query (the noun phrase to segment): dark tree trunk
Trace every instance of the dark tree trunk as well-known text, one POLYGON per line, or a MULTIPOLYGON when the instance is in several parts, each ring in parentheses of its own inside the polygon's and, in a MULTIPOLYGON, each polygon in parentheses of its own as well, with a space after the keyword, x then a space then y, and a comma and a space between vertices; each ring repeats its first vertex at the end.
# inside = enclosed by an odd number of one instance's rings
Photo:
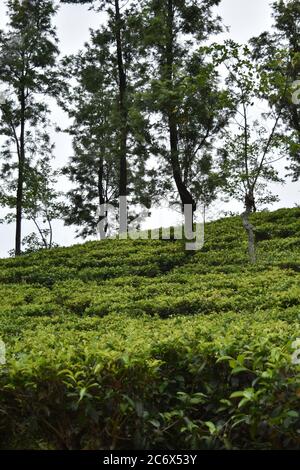
MULTIPOLYGON (((103 159, 104 158, 100 157, 98 171, 98 182, 97 186, 98 190, 98 194, 99 206, 104 206, 107 202, 105 199, 104 194, 105 194, 103 182, 104 182, 104 164, 103 159)), ((101 211, 99 215, 99 223, 100 223, 105 219, 107 218, 107 211, 104 211, 104 213, 101 211)), ((108 222, 106 222, 104 226, 104 234, 100 234, 100 238, 105 238, 107 233, 108 227, 108 222)))
POLYGON ((22 211, 23 189, 23 172, 22 165, 20 162, 18 173, 17 199, 16 204, 16 226, 15 249, 15 256, 20 256, 21 254, 21 249, 22 227, 22 211))
POLYGON ((117 48, 118 76, 119 74, 119 108, 121 125, 120 132, 120 142, 119 144, 120 160, 119 196, 127 196, 127 149, 128 127, 127 93, 127 82, 123 58, 122 30, 122 26, 120 9, 119 0, 115 0, 115 36, 117 48))
POLYGON ((23 198, 24 177, 25 155, 25 92, 23 89, 21 92, 21 122, 20 139, 20 143, 18 155, 18 174, 16 206, 16 227, 15 250, 15 256, 21 256, 22 228, 22 220, 23 198))
MULTIPOLYGON (((170 158, 173 176, 180 198, 182 206, 182 210, 184 210, 184 205, 191 205, 192 209, 192 213, 194 213, 196 209, 196 204, 191 194, 183 181, 179 158, 179 144, 177 119, 171 102, 168 108, 168 122, 170 145, 170 158)), ((168 0, 168 12, 167 16, 168 28, 168 37, 166 47, 166 77, 172 88, 173 81, 174 51, 174 11, 173 0, 168 0)), ((185 223, 189 223, 187 219, 185 223)))

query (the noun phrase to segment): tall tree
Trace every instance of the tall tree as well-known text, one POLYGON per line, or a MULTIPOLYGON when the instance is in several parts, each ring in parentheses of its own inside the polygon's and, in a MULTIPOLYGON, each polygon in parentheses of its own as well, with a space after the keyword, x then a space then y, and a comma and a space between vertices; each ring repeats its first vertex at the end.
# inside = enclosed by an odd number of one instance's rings
POLYGON ((177 124, 179 143, 179 161, 184 185, 188 188, 193 197, 196 205, 202 204, 204 214, 207 208, 217 197, 218 191, 222 183, 222 179, 218 173, 216 165, 215 142, 228 123, 233 110, 230 95, 227 90, 219 88, 219 74, 213 63, 203 58, 205 54, 204 50, 200 50, 183 61, 183 67, 179 73, 178 82, 182 92, 177 112, 178 120, 177 124))
POLYGON ((201 150, 206 150, 212 136, 216 134, 221 127, 221 117, 220 96, 213 96, 216 91, 216 82, 214 73, 211 77, 207 74, 208 66, 204 62, 202 57, 197 57, 193 53, 210 35, 221 31, 220 18, 213 15, 213 7, 219 4, 219 0, 200 1, 188 0, 143 0, 143 40, 145 52, 148 58, 150 91, 148 99, 153 112, 158 114, 158 128, 162 136, 168 134, 168 149, 161 149, 165 164, 163 170, 164 174, 168 174, 170 168, 180 200, 183 209, 185 205, 191 206, 194 212, 196 208, 197 196, 193 190, 189 176, 193 173, 192 166, 201 154, 201 150), (216 107, 212 104, 215 100, 216 107))
POLYGON ((293 99, 296 81, 299 80, 300 70, 300 5, 299 0, 291 0, 287 1, 277 0, 272 3, 274 23, 273 28, 270 32, 265 32, 251 41, 254 47, 254 51, 253 56, 256 61, 264 66, 266 71, 272 79, 272 89, 267 97, 271 105, 276 105, 277 109, 281 109, 281 117, 285 125, 285 132, 288 133, 288 148, 291 161, 290 168, 296 181, 300 176, 300 109, 298 104, 293 99), (288 78, 288 93, 285 92, 286 86, 286 78, 288 78))
POLYGON ((21 255, 22 225, 22 219, 25 179, 25 170, 32 156, 32 145, 35 139, 33 134, 39 125, 44 126, 48 109, 44 102, 44 96, 53 91, 53 85, 55 81, 53 76, 56 57, 58 53, 57 40, 52 22, 56 9, 52 0, 7 0, 7 7, 9 20, 6 31, 0 31, 0 78, 5 90, 5 99, 1 103, 2 118, 0 133, 7 138, 1 157, 6 159, 3 168, 5 174, 10 171, 15 183, 10 188, 15 190, 16 224, 15 255, 21 255))
POLYGON ((99 48, 99 35, 93 31, 90 44, 86 44, 85 49, 75 56, 63 58, 62 69, 67 80, 72 79, 72 85, 66 91, 61 100, 61 104, 72 120, 72 124, 66 131, 72 136, 74 154, 70 159, 68 165, 63 169, 63 173, 71 180, 72 187, 68 193, 70 206, 65 215, 65 220, 68 225, 74 224, 83 228, 77 233, 80 238, 95 235, 99 223, 105 218, 106 214, 100 214, 100 207, 109 204, 117 207, 119 188, 119 170, 118 159, 114 158, 118 147, 118 110, 116 104, 116 92, 111 79, 114 70, 110 60, 110 54, 108 45, 104 43, 99 48), (74 76, 77 82, 74 87, 74 76))
POLYGON ((126 21, 126 17, 133 18, 136 7, 132 2, 116 0, 62 0, 61 3, 82 4, 90 4, 98 11, 105 11, 108 16, 108 21, 106 27, 103 27, 101 31, 102 35, 113 49, 111 56, 117 70, 118 92, 118 109, 119 113, 118 134, 118 145, 117 150, 119 161, 119 188, 118 190, 119 196, 127 196, 129 192, 128 183, 128 175, 129 129, 129 88, 128 79, 131 56, 133 52, 131 48, 129 37, 131 35, 130 24, 126 21))
MULTIPOLYGON (((92 31, 90 40, 77 55, 64 58, 62 62, 62 71, 70 86, 62 96, 61 105, 73 120, 73 123, 67 131, 72 135, 74 154, 64 172, 74 185, 68 194, 72 208, 66 216, 67 225, 73 223, 83 228, 78 235, 85 237, 95 234, 97 226, 105 217, 99 213, 99 207, 104 204, 109 204, 117 207, 120 194, 120 182, 123 178, 119 155, 120 143, 120 131, 122 127, 120 111, 120 94, 118 84, 119 70, 113 36, 109 28, 105 24, 100 30, 92 31)), ((126 36, 125 46, 126 58, 124 64, 130 79, 127 98, 127 135, 128 147, 126 151, 126 184, 129 202, 133 204, 138 203, 149 206, 149 195, 151 188, 151 182, 147 175, 146 162, 150 153, 151 141, 148 130, 149 124, 145 117, 136 92, 139 87, 139 74, 130 63, 135 55, 132 40, 126 36)), ((128 20, 133 18, 129 15, 128 20)))
MULTIPOLYGON (((53 221, 62 217, 65 211, 65 205, 62 200, 63 196, 62 193, 56 190, 57 178, 58 172, 52 169, 52 151, 55 145, 51 145, 48 133, 48 128, 43 132, 37 128, 32 136, 27 131, 26 140, 26 157, 23 170, 23 181, 22 218, 31 222, 34 226, 35 232, 28 235, 22 239, 22 248, 26 247, 30 246, 30 250, 44 248, 49 249, 53 247, 53 221)), ((2 166, 2 170, 1 174, 3 181, 0 193, 0 204, 6 207, 8 211, 1 223, 16 223, 16 194, 17 182, 15 174, 15 170, 17 167, 17 162, 13 163, 13 157, 11 151, 10 141, 8 140, 6 149, 2 151, 2 156, 5 162, 2 166)), ((10 252, 15 254, 15 249, 10 252)))
POLYGON ((224 45, 216 47, 216 52, 220 58, 220 62, 226 65, 228 72, 227 83, 232 95, 236 110, 230 128, 224 132, 224 142, 220 150, 221 160, 221 166, 225 182, 224 189, 227 194, 243 203, 244 209, 242 216, 243 225, 248 237, 248 250, 251 263, 256 263, 255 236, 255 230, 250 219, 251 214, 256 212, 258 204, 274 202, 277 198, 269 191, 268 184, 272 182, 282 182, 273 164, 285 153, 286 145, 280 128, 282 108, 275 105, 268 107, 268 100, 263 98, 269 94, 272 87, 269 77, 262 68, 253 63, 252 54, 247 46, 240 46, 230 41, 224 45), (265 111, 258 116, 253 115, 254 105, 265 106, 265 111))
POLYGON ((120 158, 120 177, 119 196, 127 196, 127 149, 128 127, 127 84, 127 79, 124 64, 124 48, 122 40, 123 39, 122 22, 122 18, 120 10, 120 4, 119 0, 114 0, 114 11, 111 16, 113 21, 112 28, 114 32, 115 40, 117 48, 117 59, 119 82, 119 98, 120 120, 120 142, 119 146, 120 158))

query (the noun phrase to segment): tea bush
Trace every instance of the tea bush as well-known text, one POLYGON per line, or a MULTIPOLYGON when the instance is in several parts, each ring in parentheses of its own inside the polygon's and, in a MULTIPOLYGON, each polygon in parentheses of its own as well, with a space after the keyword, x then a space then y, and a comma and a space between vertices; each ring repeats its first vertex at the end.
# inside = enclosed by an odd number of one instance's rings
POLYGON ((0 448, 5 449, 126 449, 147 448, 194 449, 300 449, 300 366, 292 362, 293 344, 300 336, 299 320, 300 316, 300 208, 255 214, 252 219, 256 229, 259 262, 254 267, 248 263, 246 238, 239 217, 229 218, 207 224, 205 248, 193 254, 185 252, 181 241, 140 240, 91 242, 84 245, 39 252, 16 259, 0 260, 0 337, 6 342, 7 360, 0 368, 0 448))

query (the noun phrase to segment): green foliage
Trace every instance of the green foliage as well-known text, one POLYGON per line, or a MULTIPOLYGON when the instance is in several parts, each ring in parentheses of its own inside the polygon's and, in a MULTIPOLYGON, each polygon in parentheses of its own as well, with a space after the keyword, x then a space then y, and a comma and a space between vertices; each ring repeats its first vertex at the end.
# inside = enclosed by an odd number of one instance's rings
POLYGON ((281 116, 284 126, 284 135, 287 146, 287 152, 290 157, 290 168, 295 181, 299 179, 300 173, 300 142, 299 138, 300 120, 300 113, 299 106, 294 102, 292 98, 297 86, 300 71, 299 50, 299 45, 300 35, 299 31, 300 7, 298 0, 291 0, 287 3, 280 0, 276 0, 272 3, 274 23, 273 28, 270 32, 265 32, 250 41, 254 46, 254 58, 265 70, 265 74, 272 86, 272 90, 265 94, 271 106, 276 106, 281 112, 281 116))
MULTIPOLYGON (((63 95, 60 103, 74 121, 67 131, 73 136, 74 154, 63 171, 74 185, 67 195, 71 205, 65 215, 67 225, 74 224, 81 228, 76 232, 83 237, 94 236, 100 222, 103 228, 102 239, 115 230, 115 220, 110 220, 106 223, 106 211, 103 206, 108 204, 113 208, 118 206, 119 195, 128 195, 128 201, 132 207, 140 203, 150 208, 154 184, 147 162, 152 153, 155 139, 149 134, 150 122, 139 96, 146 78, 143 64, 140 55, 141 30, 140 21, 141 2, 103 2, 62 0, 62 3, 90 3, 97 12, 101 11, 108 21, 97 30, 91 30, 90 40, 78 54, 63 59, 61 70, 70 85, 63 95), (99 204, 103 209, 103 214, 99 210, 99 204)), ((103 23, 99 15, 99 24, 103 23)))
POLYGON ((155 117, 155 123, 152 127, 152 132, 157 140, 157 163, 154 169, 156 173, 156 193, 164 196, 170 194, 169 200, 176 203, 196 206, 201 204, 208 206, 216 199, 221 183, 213 157, 213 148, 214 142, 228 122, 232 107, 227 92, 219 86, 219 72, 201 51, 200 46, 212 35, 222 31, 221 19, 214 14, 214 7, 219 6, 220 0, 202 1, 196 2, 188 0, 183 1, 171 0, 167 2, 159 2, 155 0, 143 0, 142 18, 141 47, 146 53, 145 61, 148 73, 144 89, 141 94, 150 115, 155 117), (169 135, 166 146, 166 129, 169 135))
POLYGON ((0 368, 0 447, 7 449, 31 448, 38 449, 160 448, 179 449, 299 449, 299 404, 300 382, 299 366, 292 364, 293 343, 300 335, 299 321, 300 305, 300 209, 283 209, 273 213, 265 212, 251 216, 257 229, 259 259, 257 265, 248 264, 247 241, 239 218, 227 218, 207 225, 205 249, 192 255, 185 252, 180 241, 108 240, 67 248, 60 248, 0 261, 0 338, 6 343, 7 363, 0 368))
POLYGON ((0 147, 0 176, 1 180, 0 201, 1 206, 13 211, 6 214, 5 221, 9 223, 16 221, 16 236, 15 255, 21 255, 21 232, 23 215, 34 222, 45 245, 52 245, 52 228, 48 227, 51 212, 57 213, 56 194, 52 187, 52 176, 49 172, 53 148, 49 135, 49 107, 46 103, 45 96, 55 96, 62 83, 56 72, 56 60, 58 53, 56 33, 52 21, 57 9, 52 1, 46 0, 35 1, 27 0, 20 2, 7 0, 8 25, 4 30, 0 30, 0 84, 3 91, 3 99, 0 104, 1 121, 0 126, 0 136, 5 138, 0 147), (47 224, 46 229, 38 219, 40 215, 47 224))

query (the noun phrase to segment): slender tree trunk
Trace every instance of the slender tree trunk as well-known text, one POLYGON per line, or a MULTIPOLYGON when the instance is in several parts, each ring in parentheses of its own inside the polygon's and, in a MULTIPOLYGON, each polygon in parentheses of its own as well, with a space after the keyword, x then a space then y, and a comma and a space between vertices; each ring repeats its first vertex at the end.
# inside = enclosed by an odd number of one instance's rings
POLYGON ((21 254, 21 249, 22 227, 22 210, 23 188, 23 170, 22 165, 20 162, 18 173, 17 199, 16 206, 16 226, 15 249, 15 256, 20 256, 21 254))
POLYGON ((53 239, 53 231, 52 222, 48 212, 48 210, 46 210, 46 214, 49 230, 49 238, 48 249, 52 249, 53 239))
POLYGON ((49 242, 49 249, 52 249, 53 239, 53 231, 52 224, 50 219, 48 219, 49 229, 50 233, 49 242))
POLYGON ((118 76, 119 74, 119 108, 121 125, 120 132, 120 144, 119 142, 120 160, 119 195, 122 196, 127 196, 127 149, 128 127, 127 93, 127 80, 124 65, 123 55, 122 32, 121 16, 120 9, 119 0, 115 0, 115 37, 117 48, 118 76))
POLYGON ((30 219, 33 221, 39 233, 43 244, 45 249, 46 249, 50 248, 48 246, 47 240, 43 234, 42 230, 37 221, 38 220, 34 218, 30 219))
POLYGON ((21 119, 20 142, 20 150, 18 155, 19 159, 18 164, 18 173, 16 207, 16 227, 15 250, 15 256, 21 256, 22 227, 22 219, 23 199, 24 177, 25 155, 25 92, 22 88, 21 95, 21 119))
POLYGON ((243 225, 248 237, 248 249, 249 257, 251 264, 256 264, 256 258, 255 237, 254 228, 250 221, 250 214, 256 211, 255 202, 253 195, 254 194, 248 193, 245 198, 245 211, 242 216, 243 225))
MULTIPOLYGON (((184 212, 184 205, 191 205, 192 210, 192 214, 196 211, 196 205, 194 199, 184 183, 179 159, 179 144, 177 120, 176 113, 173 108, 174 108, 171 102, 168 111, 168 122, 170 146, 170 153, 173 176, 182 204, 182 209, 184 212)), ((166 47, 166 77, 172 88, 173 81, 174 51, 174 9, 173 0, 168 0, 168 12, 167 16, 168 26, 168 37, 166 47)), ((185 216, 185 221, 186 225, 190 225, 190 221, 185 216)), ((192 231, 192 227, 188 226, 187 229, 192 231)))

